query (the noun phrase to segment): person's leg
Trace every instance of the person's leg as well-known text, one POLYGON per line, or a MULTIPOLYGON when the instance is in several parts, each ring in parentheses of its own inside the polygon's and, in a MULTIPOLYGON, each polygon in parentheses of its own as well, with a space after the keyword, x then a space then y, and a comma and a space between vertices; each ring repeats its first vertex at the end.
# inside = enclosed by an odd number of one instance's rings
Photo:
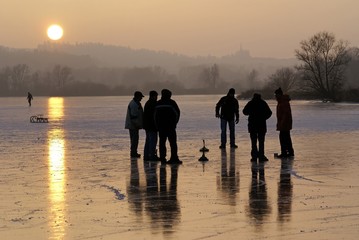
POLYGON ((149 159, 149 154, 150 156, 149 152, 150 140, 151 142, 150 137, 150 131, 146 130, 145 131, 146 135, 144 149, 144 153, 143 157, 145 161, 148 161, 149 159))
POLYGON ((280 131, 279 136, 281 150, 281 154, 278 156, 285 156, 283 157, 287 156, 285 140, 286 136, 285 131, 280 131))
POLYGON ((130 134, 131 148, 131 156, 133 157, 138 156, 137 150, 138 146, 139 136, 139 130, 137 129, 131 129, 129 130, 130 134))
POLYGON ((168 133, 168 138, 171 149, 171 159, 174 160, 178 160, 178 152, 177 139, 176 130, 174 129, 170 129, 168 133))
POLYGON ((156 158, 156 154, 157 138, 157 132, 155 131, 149 131, 149 143, 148 150, 149 160, 157 160, 156 158))
POLYGON ((284 147, 286 152, 288 156, 294 156, 294 151, 292 145, 292 139, 291 141, 290 131, 283 131, 284 139, 284 147))
POLYGON ((167 152, 166 146, 166 142, 167 138, 166 131, 162 130, 160 130, 159 133, 159 149, 160 157, 161 161, 164 161, 166 158, 166 150, 167 152))
POLYGON ((290 131, 288 131, 288 155, 290 156, 294 156, 294 151, 291 138, 290 131))
POLYGON ((252 133, 250 133, 251 145, 251 154, 252 160, 257 159, 258 155, 257 142, 257 133, 250 132, 252 133))
POLYGON ((268 160, 265 156, 265 144, 264 146, 265 138, 265 134, 267 133, 263 132, 259 132, 261 133, 258 133, 258 137, 259 153, 259 158, 260 160, 264 160, 264 161, 268 160))
POLYGON ((230 146, 233 147, 237 147, 235 143, 235 124, 234 120, 232 120, 228 121, 228 122, 230 134, 230 146))
POLYGON ((227 121, 223 119, 220 119, 221 129, 221 146, 224 147, 225 147, 226 143, 226 135, 227 121))

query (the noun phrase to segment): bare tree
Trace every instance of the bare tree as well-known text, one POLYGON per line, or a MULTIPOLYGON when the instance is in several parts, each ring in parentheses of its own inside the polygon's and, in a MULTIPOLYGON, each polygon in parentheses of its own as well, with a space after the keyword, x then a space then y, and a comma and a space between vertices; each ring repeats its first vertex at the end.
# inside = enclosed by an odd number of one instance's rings
POLYGON ((258 71, 254 69, 252 69, 249 73, 247 77, 248 84, 250 89, 257 89, 259 88, 258 83, 259 83, 258 80, 258 71))
POLYGON ((52 72, 53 78, 57 87, 61 89, 63 89, 66 84, 71 78, 72 72, 70 67, 58 65, 55 65, 52 72))
POLYGON ((11 85, 14 90, 18 90, 24 87, 25 81, 30 71, 29 66, 25 64, 17 64, 11 68, 10 74, 11 81, 11 85))
POLYGON ((302 72, 303 80, 307 82, 309 87, 314 90, 320 95, 322 99, 326 99, 334 101, 338 101, 340 92, 345 82, 345 71, 350 59, 350 55, 348 52, 348 42, 340 40, 337 41, 334 34, 326 32, 319 32, 313 36, 308 40, 300 41, 300 49, 295 50, 296 58, 303 63, 296 68, 302 72))
POLYGON ((210 72, 210 74, 212 86, 213 88, 217 88, 219 77, 219 69, 217 64, 215 64, 211 67, 210 72))
POLYGON ((269 81, 266 86, 270 86, 272 89, 276 88, 281 87, 284 92, 289 92, 295 88, 298 79, 298 75, 295 69, 289 67, 285 67, 278 69, 276 72, 269 76, 269 81))

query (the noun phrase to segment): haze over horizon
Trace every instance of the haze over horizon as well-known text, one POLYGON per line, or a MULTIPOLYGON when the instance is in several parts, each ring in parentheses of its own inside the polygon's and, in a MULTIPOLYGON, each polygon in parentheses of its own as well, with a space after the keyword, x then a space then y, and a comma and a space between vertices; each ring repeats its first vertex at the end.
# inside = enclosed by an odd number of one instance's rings
POLYGON ((359 1, 355 0, 247 0, 225 0, 221 1, 209 0, 184 0, 176 2, 165 0, 138 0, 134 1, 114 0, 79 0, 75 1, 35 0, 31 1, 11 0, 0 0, 1 5, 0 14, 0 45, 15 48, 35 48, 48 39, 46 35, 46 28, 55 22, 64 28, 64 35, 61 42, 73 44, 84 42, 90 42, 129 47, 135 49, 145 49, 157 51, 164 51, 192 56, 205 55, 222 56, 235 53, 242 48, 250 51, 251 55, 257 57, 293 58, 295 49, 299 48, 300 41, 305 40, 320 31, 326 31, 334 33, 336 38, 348 41, 351 46, 359 47, 359 31, 356 31, 356 24, 359 20, 357 12, 359 8, 359 1))

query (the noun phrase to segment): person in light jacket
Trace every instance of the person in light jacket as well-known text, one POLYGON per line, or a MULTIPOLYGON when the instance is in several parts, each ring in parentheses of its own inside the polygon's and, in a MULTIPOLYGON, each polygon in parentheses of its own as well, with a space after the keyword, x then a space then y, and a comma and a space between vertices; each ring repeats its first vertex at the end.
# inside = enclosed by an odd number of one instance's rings
POLYGON ((139 139, 139 129, 143 129, 143 110, 142 106, 140 102, 144 96, 139 90, 134 93, 134 97, 130 102, 128 106, 127 111, 125 125, 125 129, 129 130, 131 148, 130 146, 130 156, 134 158, 138 158, 141 156, 137 151, 139 139))

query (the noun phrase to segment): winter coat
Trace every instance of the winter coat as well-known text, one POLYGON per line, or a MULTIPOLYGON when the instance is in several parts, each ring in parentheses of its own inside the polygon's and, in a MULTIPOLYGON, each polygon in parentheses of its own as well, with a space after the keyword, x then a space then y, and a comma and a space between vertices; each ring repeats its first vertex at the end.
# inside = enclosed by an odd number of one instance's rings
POLYGON ((266 120, 270 118, 272 114, 272 112, 267 103, 262 99, 261 99, 260 95, 257 95, 251 100, 247 103, 243 110, 243 114, 249 116, 248 119, 248 132, 253 133, 265 133, 267 130, 266 120))
POLYGON ((138 129, 142 129, 143 127, 143 110, 142 106, 140 102, 134 99, 132 100, 131 100, 128 106, 127 111, 125 125, 125 129, 132 129, 130 130, 138 129))
POLYGON ((277 117, 277 131, 288 131, 292 129, 292 120, 291 107, 289 101, 290 101, 290 97, 286 94, 281 96, 277 99, 278 102, 276 111, 277 117))
POLYGON ((154 114, 155 112, 155 108, 157 104, 157 100, 151 99, 149 99, 146 103, 144 107, 144 115, 143 128, 146 130, 152 131, 156 131, 157 130, 155 122, 154 114))
POLYGON ((236 119, 237 121, 239 118, 239 104, 237 99, 228 95, 221 98, 216 105, 215 109, 216 115, 216 116, 220 116, 221 119, 224 119, 228 121, 236 119))
POLYGON ((173 100, 169 98, 161 98, 157 103, 157 104, 155 108, 155 123, 158 130, 160 131, 162 130, 175 129, 180 118, 180 110, 176 102, 173 100))

